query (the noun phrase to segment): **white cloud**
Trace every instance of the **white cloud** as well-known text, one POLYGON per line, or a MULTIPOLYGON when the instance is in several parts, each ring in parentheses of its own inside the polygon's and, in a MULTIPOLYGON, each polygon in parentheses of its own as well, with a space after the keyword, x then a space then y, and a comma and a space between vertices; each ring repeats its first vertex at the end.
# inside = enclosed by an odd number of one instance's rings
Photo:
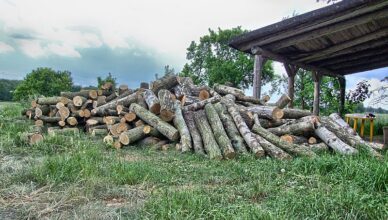
POLYGON ((6 53, 14 51, 14 48, 11 46, 3 42, 0 42, 0 54, 2 53, 6 53))

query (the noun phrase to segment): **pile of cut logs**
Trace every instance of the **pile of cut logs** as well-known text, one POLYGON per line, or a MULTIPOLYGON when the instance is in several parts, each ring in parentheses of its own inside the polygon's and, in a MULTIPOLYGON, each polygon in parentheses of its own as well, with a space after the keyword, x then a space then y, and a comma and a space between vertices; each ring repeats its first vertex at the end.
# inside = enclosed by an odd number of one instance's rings
POLYGON ((35 125, 31 127, 31 132, 23 134, 21 139, 31 144, 44 140, 43 132, 50 135, 86 132, 92 136, 101 137, 104 142, 117 148, 129 145, 137 146, 146 145, 158 149, 174 148, 182 152, 193 152, 214 159, 231 159, 240 154, 252 154, 258 157, 268 156, 278 159, 290 159, 294 156, 314 157, 317 151, 324 151, 328 150, 349 155, 358 153, 359 148, 363 148, 373 156, 382 157, 376 149, 376 144, 366 142, 362 139, 336 114, 320 118, 312 115, 310 111, 286 108, 291 99, 286 95, 282 95, 276 103, 269 103, 269 95, 259 99, 250 96, 246 96, 242 90, 226 85, 217 84, 212 87, 195 85, 190 77, 179 77, 175 75, 167 75, 150 83, 141 83, 140 88, 133 90, 122 84, 117 90, 111 83, 107 83, 99 90, 85 90, 78 92, 63 92, 57 97, 42 97, 31 102, 31 108, 24 110, 22 114, 35 121, 35 125))

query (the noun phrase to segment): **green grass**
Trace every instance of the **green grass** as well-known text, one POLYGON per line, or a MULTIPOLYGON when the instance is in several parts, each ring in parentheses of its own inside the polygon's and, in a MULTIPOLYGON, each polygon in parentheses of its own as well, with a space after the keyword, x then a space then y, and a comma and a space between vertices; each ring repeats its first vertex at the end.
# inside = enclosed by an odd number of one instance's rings
POLYGON ((317 159, 297 158, 291 161, 278 161, 271 159, 257 160, 250 156, 242 157, 229 161, 213 161, 191 154, 181 154, 172 150, 164 152, 133 146, 117 151, 109 148, 98 140, 92 140, 87 135, 47 137, 44 142, 34 146, 19 145, 15 140, 17 133, 28 129, 28 122, 10 124, 14 117, 19 117, 20 106, 14 104, 0 106, 0 212, 0 219, 30 218, 69 219, 110 219, 114 218, 133 219, 384 219, 388 214, 388 156, 385 151, 383 160, 376 160, 364 154, 348 157, 330 154, 323 154, 317 159))

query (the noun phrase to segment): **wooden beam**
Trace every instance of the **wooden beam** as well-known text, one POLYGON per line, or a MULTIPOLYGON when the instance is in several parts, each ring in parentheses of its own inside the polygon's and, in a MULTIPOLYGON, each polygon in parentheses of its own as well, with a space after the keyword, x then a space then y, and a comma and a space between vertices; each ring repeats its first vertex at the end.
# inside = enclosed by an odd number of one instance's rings
POLYGON ((325 17, 319 20, 315 20, 314 23, 306 25, 301 25, 297 28, 292 28, 283 32, 274 33, 265 38, 261 38, 256 40, 253 40, 246 44, 239 47, 239 50, 244 51, 249 51, 252 47, 259 46, 259 47, 268 44, 297 35, 311 31, 320 28, 327 26, 362 15, 368 13, 384 8, 388 5, 387 0, 372 6, 361 8, 350 13, 346 13, 342 16, 332 17, 325 17))
POLYGON ((265 61, 262 55, 255 55, 254 62, 254 73, 253 92, 253 96, 258 99, 260 99, 261 95, 261 79, 263 66, 265 61))
POLYGON ((323 27, 306 33, 291 37, 270 44, 265 46, 269 48, 273 51, 277 50, 310 40, 329 35, 330 34, 351 28, 355 26, 367 23, 376 20, 384 18, 388 18, 388 9, 384 9, 379 11, 370 13, 341 22, 328 26, 323 27))
POLYGON ((297 62, 310 62, 318 60, 329 55, 337 52, 354 46, 374 40, 385 37, 385 39, 388 35, 388 29, 380 29, 382 30, 375 31, 357 38, 352 39, 341 43, 330 46, 325 49, 319 51, 315 51, 311 52, 311 55, 298 59, 297 58, 297 62))
POLYGON ((295 88, 294 90, 295 82, 295 77, 297 72, 299 68, 295 66, 291 65, 287 63, 284 63, 284 66, 288 76, 288 96, 289 96, 291 100, 288 105, 289 108, 293 108, 294 106, 294 94, 295 88))
POLYGON ((365 65, 365 64, 360 66, 356 66, 351 68, 341 69, 337 70, 339 74, 343 75, 355 73, 367 71, 381 68, 388 67, 388 60, 385 61, 377 62, 369 64, 370 65, 365 65))
POLYGON ((371 56, 366 58, 362 58, 355 60, 350 60, 350 61, 332 65, 333 66, 329 66, 325 67, 336 71, 334 70, 342 69, 351 68, 355 66, 361 66, 366 64, 382 62, 383 61, 387 61, 388 59, 388 54, 377 54, 379 55, 371 56))
POLYGON ((345 108, 345 99, 346 83, 346 79, 344 78, 338 78, 340 87, 340 99, 339 114, 342 115, 346 112, 344 112, 345 108))
POLYGON ((312 72, 312 76, 314 83, 314 93, 313 110, 313 115, 319 116, 319 112, 320 94, 320 88, 321 78, 322 78, 321 74, 318 73, 320 72, 312 72))
POLYGON ((300 68, 307 70, 319 72, 325 75, 335 77, 344 77, 329 70, 302 63, 293 61, 283 56, 264 49, 259 47, 255 47, 251 49, 251 53, 254 54, 260 54, 268 58, 279 62, 291 64, 300 68))

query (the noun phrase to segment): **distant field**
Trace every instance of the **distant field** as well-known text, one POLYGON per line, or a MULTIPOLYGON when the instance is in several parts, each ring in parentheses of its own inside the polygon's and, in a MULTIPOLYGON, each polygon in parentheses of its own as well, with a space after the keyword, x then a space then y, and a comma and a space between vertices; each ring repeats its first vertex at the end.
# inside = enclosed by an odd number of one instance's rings
POLYGON ((19 117, 20 105, 1 103, 0 122, 0 219, 170 219, 385 219, 388 214, 388 153, 384 152, 384 158, 380 161, 363 154, 351 157, 329 154, 322 154, 316 159, 296 158, 291 161, 277 161, 273 159, 257 159, 247 156, 228 161, 213 161, 191 154, 181 154, 172 149, 166 152, 156 151, 149 147, 130 146, 118 151, 105 146, 99 139, 95 140, 85 135, 46 137, 45 141, 35 146, 26 146, 17 140, 18 133, 27 130, 30 122, 13 123, 15 117, 19 117))

